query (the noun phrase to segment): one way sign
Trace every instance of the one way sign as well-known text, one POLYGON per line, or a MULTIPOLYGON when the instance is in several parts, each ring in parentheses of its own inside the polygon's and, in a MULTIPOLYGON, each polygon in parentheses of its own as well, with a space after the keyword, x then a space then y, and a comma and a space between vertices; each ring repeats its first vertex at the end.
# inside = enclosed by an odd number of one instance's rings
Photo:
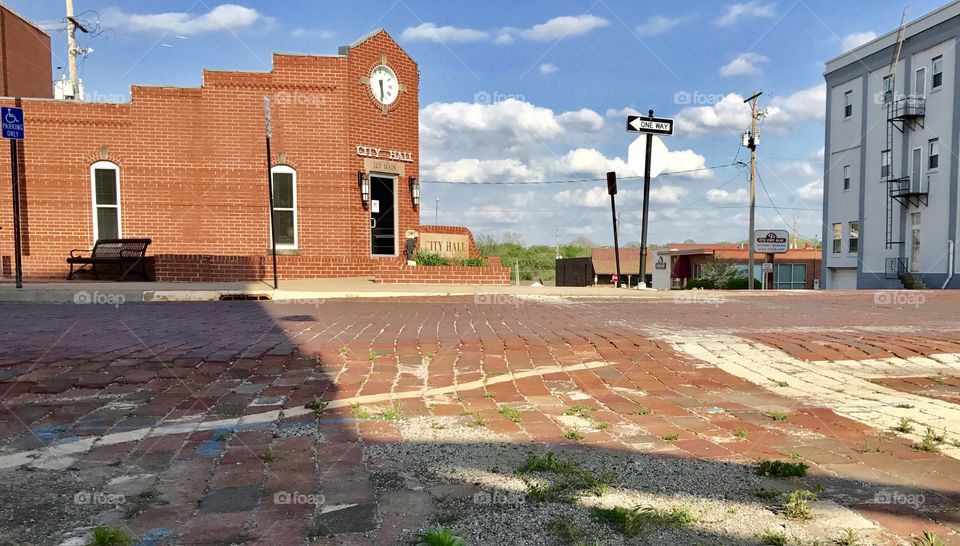
POLYGON ((673 135, 674 120, 670 118, 657 118, 632 115, 627 116, 627 131, 631 132, 664 135, 673 135))

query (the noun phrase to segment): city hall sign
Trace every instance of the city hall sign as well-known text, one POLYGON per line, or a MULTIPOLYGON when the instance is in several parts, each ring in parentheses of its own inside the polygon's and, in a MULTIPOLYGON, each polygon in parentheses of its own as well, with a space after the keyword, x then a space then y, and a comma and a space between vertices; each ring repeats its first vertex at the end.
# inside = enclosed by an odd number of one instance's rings
POLYGON ((357 145, 356 150, 357 156, 365 158, 405 162, 412 163, 414 160, 412 152, 408 152, 384 149, 370 146, 357 145))

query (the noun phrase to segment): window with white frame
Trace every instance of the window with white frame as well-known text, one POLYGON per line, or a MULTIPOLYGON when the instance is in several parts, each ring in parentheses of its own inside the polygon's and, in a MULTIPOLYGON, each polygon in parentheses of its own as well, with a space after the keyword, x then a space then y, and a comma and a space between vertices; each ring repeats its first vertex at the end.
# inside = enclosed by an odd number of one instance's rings
POLYGON ((848 191, 851 186, 851 167, 848 165, 843 166, 843 190, 848 191))
POLYGON ((853 106, 852 91, 846 91, 844 94, 844 117, 849 119, 852 115, 853 111, 853 106))
POLYGON ((943 55, 932 58, 932 62, 933 68, 932 73, 932 77, 931 88, 934 89, 938 88, 942 85, 943 79, 943 55))
POLYGON ((100 161, 91 166, 91 176, 93 215, 93 228, 94 242, 101 239, 116 239, 121 237, 120 173, 118 165, 107 161, 100 161))
POLYGON ((849 222, 849 231, 848 248, 848 252, 855 255, 858 251, 859 228, 859 224, 858 220, 853 222, 849 222))
POLYGON ((838 254, 841 252, 842 242, 842 224, 838 223, 833 223, 833 246, 832 250, 834 254, 838 254))
POLYGON ((274 230, 277 248, 288 249, 298 249, 298 239, 296 197, 296 170, 283 165, 272 168, 273 214, 274 230))
POLYGON ((928 170, 938 169, 939 164, 939 138, 933 138, 928 141, 928 170))
POLYGON ((921 97, 921 98, 926 96, 926 67, 919 67, 915 72, 915 79, 914 96, 917 97, 921 97))
POLYGON ((886 178, 890 176, 891 166, 891 162, 892 158, 890 150, 883 150, 881 153, 881 177, 886 178))
POLYGON ((893 99, 894 85, 894 75, 888 75, 883 77, 882 83, 883 99, 885 103, 893 99))

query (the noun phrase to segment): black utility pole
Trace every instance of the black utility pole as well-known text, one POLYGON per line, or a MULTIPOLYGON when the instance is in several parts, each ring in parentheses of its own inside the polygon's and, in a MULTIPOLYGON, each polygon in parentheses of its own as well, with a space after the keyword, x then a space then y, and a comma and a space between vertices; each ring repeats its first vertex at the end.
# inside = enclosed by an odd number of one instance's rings
POLYGON ((271 239, 273 271, 273 286, 276 291, 278 287, 277 259, 276 246, 276 235, 274 217, 274 201, 273 188, 272 167, 271 144, 272 131, 270 102, 269 97, 265 97, 266 131, 267 176, 268 180, 269 204, 269 212, 271 239))
POLYGON ((13 227, 15 266, 15 276, 16 288, 22 288, 22 259, 21 238, 20 215, 18 154, 17 139, 10 139, 11 157, 12 181, 13 217, 13 227))
MULTIPOLYGON (((640 259, 640 277, 643 287, 646 288, 646 275, 645 275, 647 255, 647 244, 648 222, 649 202, 653 135, 647 132, 646 139, 644 174, 642 225, 640 259)), ((648 112, 649 119, 653 119, 654 112, 651 108, 648 112)))
POLYGON ((615 172, 607 172, 607 182, 608 192, 611 198, 611 202, 613 225, 614 243, 616 270, 616 279, 615 286, 619 287, 621 271, 620 264, 617 217, 615 205, 615 196, 617 192, 617 178, 615 172))

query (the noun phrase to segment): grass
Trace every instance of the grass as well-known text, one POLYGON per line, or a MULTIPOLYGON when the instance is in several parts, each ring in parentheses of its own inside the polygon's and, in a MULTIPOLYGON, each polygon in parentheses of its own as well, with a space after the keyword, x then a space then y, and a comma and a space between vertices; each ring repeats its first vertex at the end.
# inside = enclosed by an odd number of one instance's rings
POLYGON ((790 450, 784 453, 790 458, 795 460, 803 458, 800 452, 795 450, 790 450))
POLYGON ((499 409, 499 413, 509 420, 515 423, 521 423, 521 415, 520 411, 514 408, 508 406, 504 406, 499 409))
POLYGON ((570 440, 578 441, 578 442, 584 439, 584 434, 578 429, 575 429, 567 431, 563 434, 563 438, 570 440))
POLYGON ((774 546, 786 546, 788 543, 788 536, 783 532, 770 530, 768 529, 758 535, 758 538, 763 545, 774 546))
POLYGON ((945 436, 934 432, 931 427, 927 427, 926 432, 923 438, 919 443, 915 443, 912 445, 913 449, 924 452, 937 453, 941 450, 937 445, 945 440, 945 436))
POLYGON ((809 501, 815 500, 820 496, 815 492, 804 489, 798 489, 789 493, 784 504, 784 514, 788 519, 803 520, 810 520, 813 516, 812 511, 809 506, 809 501))
POLYGON ((796 463, 774 460, 761 459, 756 462, 757 473, 763 476, 782 478, 798 478, 803 477, 807 474, 808 465, 804 463, 796 463))
POLYGON ((94 529, 93 536, 88 546, 128 546, 132 543, 133 539, 124 529, 115 527, 109 527, 99 526, 94 529))
POLYGON ((871 446, 869 439, 865 438, 861 447, 860 450, 861 453, 883 453, 887 451, 882 447, 884 437, 882 434, 877 436, 876 444, 871 446))
POLYGON ((389 407, 382 410, 380 414, 380 418, 384 420, 393 421, 403 420, 402 410, 399 405, 393 405, 389 407))
POLYGON ((697 520, 687 507, 671 507, 667 508, 661 507, 637 506, 631 509, 621 507, 607 508, 594 507, 593 512, 595 518, 611 525, 630 537, 637 537, 655 527, 667 527, 680 528, 688 526, 697 520))
POLYGON ((951 445, 955 447, 960 448, 960 439, 954 439, 950 441, 951 445))
POLYGON ((486 422, 483 416, 478 412, 472 412, 466 411, 462 414, 465 416, 470 416, 471 418, 470 422, 468 422, 466 426, 473 428, 484 427, 486 426, 486 422))
POLYGON ((775 421, 787 421, 790 415, 788 412, 774 411, 769 411, 765 413, 766 416, 775 421))
POLYGON ((782 496, 782 492, 778 490, 765 488, 760 488, 754 491, 754 495, 758 498, 765 500, 771 500, 776 499, 782 496))
POLYGON ((594 423, 593 428, 597 430, 605 430, 609 428, 609 423, 603 422, 598 422, 594 423))
POLYGON ((373 415, 368 409, 363 407, 359 404, 351 404, 351 414, 354 418, 359 419, 372 419, 373 415))
POLYGON ((578 416, 584 418, 590 418, 591 414, 594 410, 594 408, 578 404, 568 407, 564 415, 573 416, 578 416))
POLYGON ((663 439, 666 441, 675 441, 679 439, 679 434, 675 433, 671 433, 664 436, 663 435, 663 439))
POLYGON ((733 435, 738 438, 744 439, 748 437, 748 433, 745 429, 741 428, 738 428, 734 430, 733 435))
POLYGON ((430 528, 420 533, 416 539, 416 546, 467 546, 466 541, 449 530, 438 525, 430 528))
POLYGON ((368 354, 368 360, 370 361, 374 361, 379 355, 375 350, 370 350, 368 354))
POLYGON ((862 544, 860 538, 857 534, 853 529, 847 529, 833 542, 839 546, 859 546, 862 544))
POLYGON ((528 485, 528 495, 533 502, 553 502, 574 503, 581 494, 589 493, 599 497, 606 492, 608 484, 616 477, 611 473, 605 473, 598 477, 589 470, 568 459, 558 459, 551 451, 541 455, 529 455, 523 465, 514 472, 528 485), (553 475, 553 479, 548 481, 547 485, 532 483, 528 476, 533 473, 553 475))
POLYGON ((272 462, 277 461, 283 458, 282 453, 274 447, 270 445, 261 457, 261 460, 265 462, 272 462))
POLYGON ((431 424, 431 428, 437 430, 441 430, 446 429, 446 425, 443 424, 438 422, 435 422, 431 424))
POLYGON ((313 401, 303 406, 307 409, 312 410, 319 417, 325 410, 329 403, 317 397, 315 397, 313 401))
POLYGON ((634 413, 637 415, 648 415, 653 413, 651 409, 647 407, 643 406, 640 406, 638 410, 634 413))
POLYGON ((584 535, 583 531, 571 524, 568 519, 560 518, 556 518, 549 521, 547 525, 548 530, 561 540, 565 544, 577 544, 583 539, 584 535))
POLYGON ((913 409, 915 406, 911 404, 907 403, 899 403, 894 405, 894 408, 903 409, 913 409))
POLYGON ((484 391, 483 397, 486 399, 493 399, 495 398, 495 394, 491 392, 487 391, 485 393, 484 391))
POLYGON ((902 418, 899 422, 892 430, 903 433, 910 433, 915 429, 911 424, 910 420, 906 418, 902 418))
POLYGON ((935 533, 934 533, 928 531, 923 533, 920 537, 913 537, 913 546, 946 546, 945 543, 941 537, 935 533))
POLYGON ((339 353, 341 357, 345 357, 349 355, 350 350, 346 346, 339 348, 339 353))
POLYGON ((124 518, 131 519, 150 508, 159 505, 168 504, 167 501, 162 500, 158 491, 152 488, 141 492, 131 497, 125 499, 124 510, 124 518))
POLYGON ((777 387, 789 387, 789 383, 786 381, 776 381, 775 383, 777 387))

